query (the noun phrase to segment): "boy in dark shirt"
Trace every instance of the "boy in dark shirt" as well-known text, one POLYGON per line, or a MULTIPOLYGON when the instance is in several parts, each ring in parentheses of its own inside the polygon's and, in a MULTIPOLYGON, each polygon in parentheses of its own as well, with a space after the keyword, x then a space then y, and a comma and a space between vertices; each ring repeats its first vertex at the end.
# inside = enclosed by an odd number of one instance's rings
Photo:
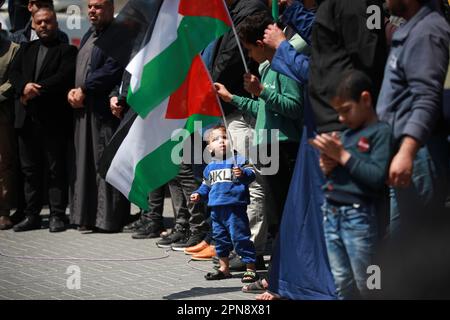
POLYGON ((247 270, 243 275, 242 282, 249 283, 258 280, 255 266, 256 256, 254 244, 250 239, 250 232, 249 221, 246 211, 250 201, 248 185, 255 180, 255 173, 252 167, 248 165, 243 157, 233 155, 228 144, 227 132, 225 126, 217 126, 212 129, 208 138, 209 142, 208 147, 213 157, 213 161, 204 169, 204 180, 200 188, 193 193, 190 198, 192 202, 207 201, 211 211, 213 238, 216 244, 216 250, 219 258, 220 268, 215 272, 205 275, 206 280, 218 280, 231 278, 228 255, 234 248, 237 254, 241 257, 241 261, 246 264, 247 270))
POLYGON ((317 135, 310 143, 321 152, 320 161, 320 166, 323 172, 327 177, 327 181, 324 186, 325 202, 323 207, 324 219, 324 229, 329 259, 339 297, 345 299, 353 299, 367 296, 367 268, 371 263, 375 250, 377 235, 377 221, 375 209, 376 200, 380 197, 386 179, 388 167, 392 152, 391 141, 391 128, 386 124, 378 121, 373 105, 372 85, 370 79, 363 73, 359 71, 350 71, 345 74, 337 89, 332 104, 339 116, 339 120, 348 127, 339 137, 337 133, 317 135))

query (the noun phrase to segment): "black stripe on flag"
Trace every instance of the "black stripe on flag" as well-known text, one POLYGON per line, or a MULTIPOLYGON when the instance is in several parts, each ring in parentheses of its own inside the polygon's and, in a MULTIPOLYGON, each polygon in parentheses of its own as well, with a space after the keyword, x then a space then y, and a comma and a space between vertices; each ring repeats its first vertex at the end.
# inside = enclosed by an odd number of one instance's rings
POLYGON ((158 13, 163 0, 130 0, 123 8, 104 33, 96 40, 95 45, 102 49, 108 55, 113 58, 125 68, 131 59, 150 39, 158 13))
POLYGON ((124 116, 124 118, 122 119, 118 128, 103 152, 98 165, 98 172, 101 177, 105 179, 110 166, 113 159, 120 146, 127 135, 138 114, 134 110, 130 108, 124 116))
MULTIPOLYGON (((121 11, 108 29, 99 38, 95 43, 100 48, 107 54, 119 62, 122 66, 126 67, 135 54, 149 42, 152 35, 153 29, 163 0, 130 0, 121 11)), ((105 179, 106 175, 118 149, 127 135, 129 130, 138 115, 130 108, 126 113, 118 128, 103 152, 98 165, 98 172, 101 177, 105 179)), ((128 89, 129 79, 129 74, 123 77, 123 81, 125 96, 128 89)))

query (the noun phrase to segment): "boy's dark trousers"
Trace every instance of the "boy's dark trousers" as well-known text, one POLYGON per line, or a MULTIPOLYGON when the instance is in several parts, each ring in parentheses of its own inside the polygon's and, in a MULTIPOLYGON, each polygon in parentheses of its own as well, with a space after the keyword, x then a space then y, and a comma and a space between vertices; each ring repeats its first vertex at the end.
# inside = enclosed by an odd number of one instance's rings
POLYGON ((216 246, 215 247, 218 257, 228 257, 230 252, 234 249, 236 253, 240 256, 242 262, 248 264, 256 262, 256 256, 254 244, 250 239, 250 230, 248 217, 246 211, 248 206, 240 205, 229 205, 225 206, 217 206, 211 207, 211 213, 213 236, 216 246))

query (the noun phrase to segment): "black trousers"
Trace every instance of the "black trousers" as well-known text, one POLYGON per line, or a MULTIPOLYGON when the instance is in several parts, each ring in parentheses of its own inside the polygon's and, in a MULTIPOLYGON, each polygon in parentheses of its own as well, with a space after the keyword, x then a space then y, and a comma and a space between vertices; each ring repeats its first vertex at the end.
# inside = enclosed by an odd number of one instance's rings
POLYGON ((19 154, 21 169, 24 180, 25 207, 24 211, 26 216, 39 216, 42 206, 42 196, 44 192, 48 192, 50 215, 55 215, 64 216, 68 202, 66 147, 67 138, 63 130, 51 129, 45 129, 42 125, 27 118, 24 127, 19 130, 18 142, 19 146, 19 154), (48 190, 44 190, 44 174, 47 175, 46 179, 48 182, 48 190))
MULTIPOLYGON (((153 223, 163 226, 163 213, 164 207, 165 191, 166 185, 161 186, 161 187, 156 189, 149 194, 148 205, 149 203, 149 212, 145 212, 143 213, 146 217, 150 218, 153 223)), ((175 214, 175 209, 174 212, 175 214)))
POLYGON ((274 211, 268 213, 269 232, 274 237, 278 232, 286 199, 287 197, 291 180, 294 171, 299 145, 299 143, 295 142, 279 142, 279 169, 277 173, 273 175, 269 175, 265 176, 268 184, 268 189, 272 196, 274 211))
POLYGON ((207 232, 210 228, 206 220, 205 211, 206 213, 206 207, 204 203, 194 203, 190 202, 190 196, 201 184, 195 179, 192 167, 190 164, 180 163, 180 170, 177 176, 168 183, 172 201, 176 214, 176 219, 175 224, 187 229, 190 229, 191 232, 207 232))

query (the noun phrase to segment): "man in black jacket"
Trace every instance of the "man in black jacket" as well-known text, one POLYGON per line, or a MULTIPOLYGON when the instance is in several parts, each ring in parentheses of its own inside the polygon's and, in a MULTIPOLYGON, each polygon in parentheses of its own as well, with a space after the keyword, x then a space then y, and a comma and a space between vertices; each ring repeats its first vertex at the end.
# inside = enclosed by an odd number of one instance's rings
MULTIPOLYGON (((53 0, 15 0, 15 11, 19 10, 21 12, 17 15, 18 19, 15 24, 11 20, 12 27, 16 31, 9 35, 9 40, 18 44, 26 43, 38 39, 36 28, 33 18, 30 19, 39 8, 46 7, 53 9, 53 0), (23 21, 24 16, 22 10, 23 8, 27 14, 28 12, 27 18, 23 21), (25 26, 17 27, 23 24, 25 26), (20 3, 24 3, 24 5, 20 5, 20 3)), ((16 173, 17 204, 15 213, 11 217, 13 223, 17 223, 24 219, 24 215, 25 198, 24 194, 23 177, 20 173, 16 173)), ((64 43, 70 43, 67 34, 63 32, 58 28, 56 32, 57 38, 64 43)), ((16 99, 15 104, 20 104, 20 100, 16 99)), ((43 198, 44 203, 48 203, 46 197, 43 198)), ((44 181, 44 185, 46 185, 47 181, 44 181)), ((18 145, 18 140, 16 144, 18 145)))
POLYGON ((45 168, 48 173, 48 191, 50 210, 50 232, 65 231, 65 211, 67 206, 66 137, 71 126, 71 110, 66 100, 67 92, 73 85, 73 79, 75 70, 76 48, 60 41, 56 34, 57 27, 56 14, 51 8, 40 8, 35 14, 36 32, 39 39, 22 45, 17 54, 11 68, 10 80, 20 101, 15 110, 15 126, 19 131, 19 153, 22 172, 24 176, 25 204, 25 219, 14 227, 14 231, 25 231, 40 228, 40 212, 42 208, 41 194, 43 190, 42 178, 45 168))

